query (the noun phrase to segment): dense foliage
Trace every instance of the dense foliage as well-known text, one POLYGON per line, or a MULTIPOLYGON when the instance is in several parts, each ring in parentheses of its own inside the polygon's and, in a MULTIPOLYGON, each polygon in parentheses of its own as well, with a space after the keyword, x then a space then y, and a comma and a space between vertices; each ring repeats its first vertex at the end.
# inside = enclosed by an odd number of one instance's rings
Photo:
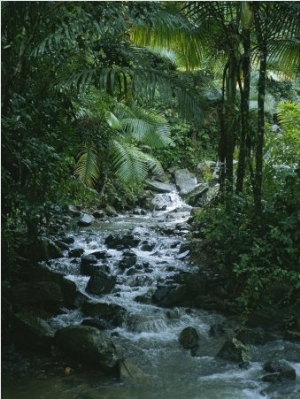
POLYGON ((143 182, 149 173, 158 175, 172 165, 194 169, 204 159, 219 160, 219 197, 195 218, 213 260, 213 268, 227 277, 230 285, 244 307, 269 298, 264 293, 264 286, 281 284, 287 287, 285 299, 294 299, 294 290, 299 289, 299 192, 299 100, 298 91, 300 56, 300 7, 296 2, 37 2, 1 2, 2 16, 2 243, 4 262, 8 271, 13 268, 18 258, 18 247, 21 239, 36 240, 42 222, 48 224, 51 213, 67 204, 102 205, 112 204, 120 209, 132 206, 143 188, 143 182), (274 121, 278 126, 277 132, 271 131, 274 121))

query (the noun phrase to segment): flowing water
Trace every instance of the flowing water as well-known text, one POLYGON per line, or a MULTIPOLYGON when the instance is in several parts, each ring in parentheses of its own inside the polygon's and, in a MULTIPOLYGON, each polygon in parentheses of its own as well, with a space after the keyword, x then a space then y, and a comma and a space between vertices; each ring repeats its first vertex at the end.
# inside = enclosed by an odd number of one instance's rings
MULTIPOLYGON (((197 309, 175 308, 171 309, 161 308, 150 303, 136 300, 137 297, 151 297, 157 287, 180 271, 195 271, 196 266, 178 256, 181 244, 186 240, 186 234, 176 230, 175 226, 186 221, 190 214, 190 207, 183 203, 176 193, 157 194, 154 203, 157 207, 164 207, 162 211, 155 211, 143 216, 126 215, 115 217, 87 228, 79 228, 71 234, 75 240, 72 247, 83 247, 87 255, 96 250, 106 249, 110 256, 106 260, 106 268, 117 277, 117 283, 113 293, 100 297, 88 294, 85 290, 89 277, 80 275, 79 263, 75 263, 69 258, 57 259, 49 263, 49 267, 64 273, 68 279, 75 281, 79 289, 94 301, 118 304, 127 309, 127 315, 123 325, 110 331, 120 357, 125 358, 134 365, 136 371, 134 380, 120 381, 95 375, 72 377, 56 377, 27 381, 25 386, 15 386, 4 389, 2 398, 9 399, 160 399, 250 399, 258 398, 281 399, 300 399, 300 359, 296 357, 300 352, 300 344, 281 341, 273 341, 263 346, 251 346, 252 360, 248 369, 243 369, 235 364, 230 363, 214 357, 223 342, 210 336, 209 331, 212 324, 224 322, 222 315, 197 309), (107 235, 125 235, 128 231, 140 238, 140 242, 151 244, 146 250, 141 244, 131 250, 136 253, 139 265, 144 265, 140 269, 136 267, 134 273, 119 270, 118 264, 122 257, 122 251, 115 249, 107 249, 104 242, 107 235), (277 386, 262 382, 262 364, 275 356, 286 358, 297 371, 297 381, 277 386), (199 353, 194 357, 179 345, 178 338, 181 331, 188 326, 195 327, 201 337, 199 353), (167 229, 174 230, 172 235, 165 234, 167 229)), ((80 324, 85 317, 80 310, 66 310, 49 322, 56 329, 75 324, 80 324)))

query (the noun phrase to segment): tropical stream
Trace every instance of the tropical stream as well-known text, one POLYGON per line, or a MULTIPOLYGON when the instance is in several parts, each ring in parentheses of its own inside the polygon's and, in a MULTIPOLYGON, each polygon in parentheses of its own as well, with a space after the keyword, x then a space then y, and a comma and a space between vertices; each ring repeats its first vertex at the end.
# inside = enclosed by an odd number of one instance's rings
MULTIPOLYGON (((79 264, 73 262, 67 255, 63 258, 54 260, 48 263, 48 267, 64 273, 68 279, 76 282, 78 289, 92 300, 120 305, 127 310, 125 320, 122 325, 114 328, 109 332, 116 346, 119 356, 130 361, 138 371, 135 378, 121 381, 113 378, 94 375, 63 376, 28 380, 24 385, 4 386, 2 392, 2 399, 200 399, 252 399, 257 398, 300 399, 300 359, 296 357, 300 352, 300 343, 277 340, 263 345, 250 347, 252 358, 248 368, 240 368, 237 364, 224 361, 215 356, 224 342, 210 335, 210 326, 222 323, 225 319, 219 314, 197 309, 179 308, 161 308, 148 301, 158 287, 180 270, 192 272, 198 267, 190 262, 188 258, 179 256, 180 247, 187 240, 187 232, 176 228, 189 218, 191 209, 175 193, 157 194, 155 200, 158 210, 142 215, 120 215, 86 228, 79 228, 70 234, 74 239, 73 248, 82 247, 87 255, 97 251, 105 250, 109 255, 105 260, 105 268, 116 277, 117 284, 111 293, 101 297, 89 294, 85 290, 89 277, 80 274, 79 264), (263 382, 262 364, 273 357, 275 353, 283 356, 297 372, 297 380, 278 385, 263 382), (139 245, 131 249, 137 256, 137 267, 121 271, 118 265, 122 258, 124 252, 117 249, 108 249, 104 241, 110 234, 123 235, 127 233, 139 237, 139 245), (200 346, 197 356, 192 356, 190 352, 179 345, 178 339, 180 332, 188 326, 194 327, 201 337, 200 346), (173 234, 165 234, 168 227, 173 234)), ((82 322, 85 317, 80 309, 72 310, 64 309, 62 313, 49 321, 53 328, 57 329, 82 322)))

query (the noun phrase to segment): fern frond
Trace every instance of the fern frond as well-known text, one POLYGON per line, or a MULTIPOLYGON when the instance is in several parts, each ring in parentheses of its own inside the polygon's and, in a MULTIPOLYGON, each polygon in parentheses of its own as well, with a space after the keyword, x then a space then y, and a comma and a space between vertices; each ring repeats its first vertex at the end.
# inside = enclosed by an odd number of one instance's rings
POLYGON ((161 174, 163 170, 160 163, 154 158, 149 155, 142 152, 137 148, 130 145, 126 143, 115 140, 113 142, 114 156, 112 162, 112 164, 116 172, 116 174, 121 180, 126 182, 133 181, 141 182, 145 179, 147 175, 150 170, 157 174, 161 174))
POLYGON ((94 146, 92 142, 91 144, 85 144, 83 149, 79 154, 77 163, 75 167, 75 174, 81 182, 83 182, 86 186, 91 187, 95 184, 99 177, 100 173, 97 153, 94 146))
POLYGON ((127 107, 123 104, 119 103, 117 109, 124 131, 128 133, 139 143, 158 148, 172 144, 172 141, 170 137, 170 128, 165 118, 150 110, 146 110, 136 106, 127 107))

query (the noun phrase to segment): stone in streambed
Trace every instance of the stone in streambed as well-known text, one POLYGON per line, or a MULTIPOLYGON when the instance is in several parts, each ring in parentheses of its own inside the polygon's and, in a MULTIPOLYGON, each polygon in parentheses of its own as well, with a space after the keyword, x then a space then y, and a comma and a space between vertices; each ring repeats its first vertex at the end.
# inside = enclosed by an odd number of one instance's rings
POLYGON ((65 352, 88 364, 99 366, 100 369, 108 373, 116 373, 118 369, 119 361, 114 343, 108 336, 107 334, 94 327, 77 325, 75 326, 71 326, 58 330, 55 335, 55 343, 65 352))

